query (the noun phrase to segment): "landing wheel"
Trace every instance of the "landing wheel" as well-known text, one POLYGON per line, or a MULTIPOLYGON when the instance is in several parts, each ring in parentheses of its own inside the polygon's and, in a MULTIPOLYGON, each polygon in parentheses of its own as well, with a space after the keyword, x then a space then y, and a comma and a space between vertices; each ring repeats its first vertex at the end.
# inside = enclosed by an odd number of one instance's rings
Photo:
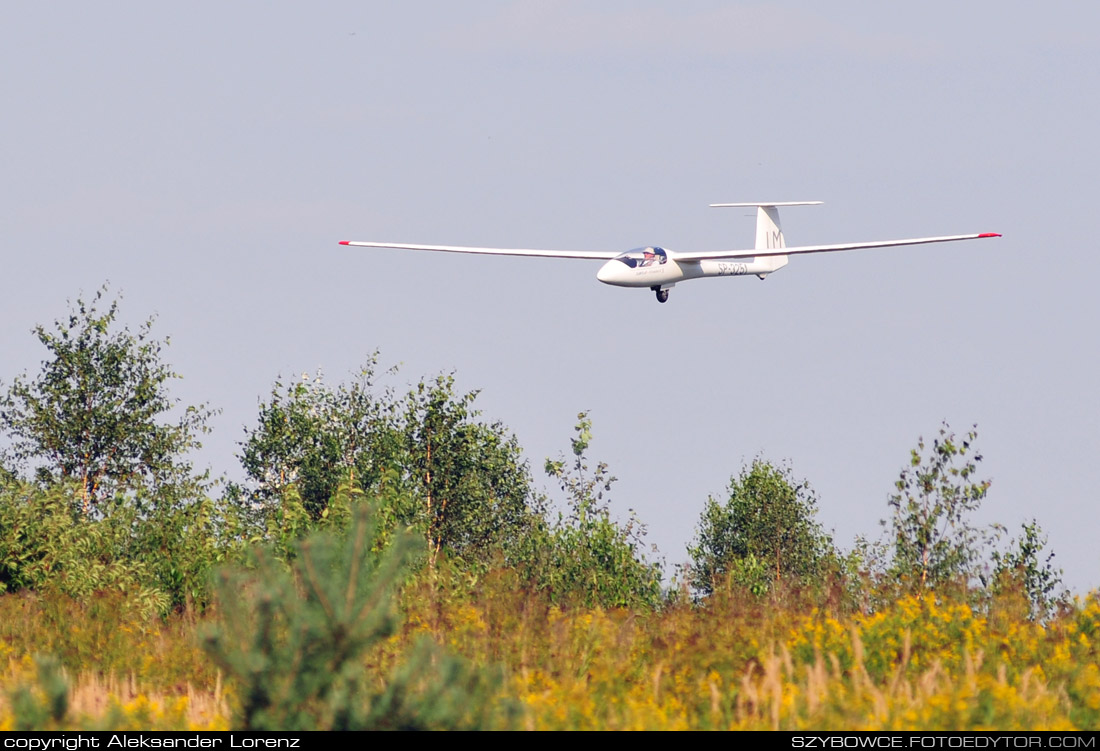
POLYGON ((669 290, 655 289, 656 298, 659 303, 663 303, 667 302, 669 295, 669 290))

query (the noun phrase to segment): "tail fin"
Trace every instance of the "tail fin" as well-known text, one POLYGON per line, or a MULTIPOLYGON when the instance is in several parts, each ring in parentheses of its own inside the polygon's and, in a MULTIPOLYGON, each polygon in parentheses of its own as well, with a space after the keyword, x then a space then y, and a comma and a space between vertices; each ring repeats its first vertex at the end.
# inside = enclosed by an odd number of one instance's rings
MULTIPOLYGON (((712 207, 757 207, 757 217, 755 249, 763 249, 772 250, 786 248, 777 207, 807 205, 821 205, 820 201, 809 202, 779 202, 767 203, 759 202, 711 204, 712 207)), ((762 264, 766 267, 765 273, 759 274, 760 278, 788 264, 788 258, 785 254, 758 258, 755 263, 762 264)))

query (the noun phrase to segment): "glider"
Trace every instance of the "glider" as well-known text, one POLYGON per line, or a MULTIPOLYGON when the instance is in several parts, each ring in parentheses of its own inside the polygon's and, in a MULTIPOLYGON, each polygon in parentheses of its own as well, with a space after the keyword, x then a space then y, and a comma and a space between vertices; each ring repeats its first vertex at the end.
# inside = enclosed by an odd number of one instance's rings
POLYGON ((795 255, 949 242, 1002 236, 997 233, 986 233, 867 242, 786 247, 777 210, 782 206, 821 205, 821 201, 764 203, 760 202, 711 204, 712 207, 753 207, 757 208, 756 240, 754 249, 701 252, 676 252, 655 246, 639 248, 624 252, 602 252, 410 244, 398 243, 341 241, 340 245, 364 247, 500 255, 584 259, 606 261, 597 273, 597 280, 613 286, 651 289, 660 303, 667 302, 670 289, 680 282, 705 277, 756 275, 761 279, 788 264, 788 256, 795 255))

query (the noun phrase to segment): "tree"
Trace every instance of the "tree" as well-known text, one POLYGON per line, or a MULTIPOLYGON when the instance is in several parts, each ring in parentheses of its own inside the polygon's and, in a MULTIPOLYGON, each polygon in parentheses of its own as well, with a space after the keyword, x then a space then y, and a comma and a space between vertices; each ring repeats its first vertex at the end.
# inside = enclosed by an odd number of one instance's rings
POLYGON ((61 593, 82 601, 99 592, 123 593, 130 604, 148 615, 161 614, 172 608, 206 605, 209 574, 215 562, 233 551, 234 520, 221 513, 224 509, 206 497, 184 504, 140 504, 129 496, 117 495, 101 499, 93 517, 86 516, 74 502, 80 488, 74 484, 59 484, 44 488, 27 482, 0 485, 0 593, 25 589, 61 593))
POLYGON ((569 514, 559 513, 555 521, 543 517, 530 530, 513 556, 514 564, 535 588, 545 592, 556 602, 577 602, 585 606, 618 607, 654 607, 660 599, 661 565, 646 560, 642 547, 645 528, 632 517, 624 527, 612 520, 606 495, 615 480, 602 461, 591 470, 585 455, 591 439, 591 422, 586 412, 581 412, 575 427, 576 436, 571 441, 573 463, 568 467, 565 459, 546 460, 545 469, 547 475, 556 479, 567 498, 569 514))
POLYGON ((289 565, 258 548, 247 571, 222 569, 216 582, 221 618, 203 629, 202 647, 236 685, 236 724, 246 730, 298 730, 459 729, 505 727, 514 720, 513 707, 496 699, 501 678, 489 669, 481 670, 423 640, 389 672, 368 668, 370 649, 398 631, 399 621, 395 592, 407 575, 406 561, 419 542, 407 533, 394 534, 389 545, 375 553, 378 527, 367 503, 357 507, 346 532, 314 531, 295 543, 297 551, 289 565))
POLYGON ((765 573, 773 584, 783 581, 805 581, 819 573, 833 552, 831 540, 816 521, 816 498, 808 483, 793 481, 789 468, 781 468, 757 458, 750 467, 742 469, 740 476, 731 478, 728 498, 724 503, 709 497, 700 519, 694 542, 687 548, 691 561, 688 570, 691 585, 702 594, 711 594, 721 579, 732 574, 733 579, 758 591, 764 586, 760 576, 765 573))
POLYGON ((117 327, 117 299, 101 311, 108 288, 102 287, 89 303, 79 297, 66 319, 56 321, 52 331, 39 324, 33 331, 50 354, 37 377, 18 376, 9 390, 0 399, 0 427, 11 439, 5 457, 17 471, 32 469, 39 482, 48 485, 75 480, 79 484, 81 509, 87 517, 104 498, 142 488, 160 499, 198 483, 185 453, 200 446, 196 436, 206 431, 206 422, 212 413, 205 405, 186 407, 177 419, 168 418, 179 403, 168 396, 167 383, 178 376, 161 359, 162 347, 168 343, 151 337, 152 317, 135 333, 117 327))
POLYGON ((392 462, 399 439, 394 421, 392 402, 385 393, 380 399, 373 394, 374 369, 378 357, 372 356, 350 383, 330 388, 319 374, 312 379, 304 373, 301 380, 287 385, 276 380, 269 401, 261 403, 257 427, 248 431, 239 458, 252 484, 251 500, 269 510, 284 500, 288 487, 294 485, 299 500, 311 519, 318 520, 325 514, 329 502, 343 481, 354 487, 369 489, 377 485, 392 462))
POLYGON ((529 517, 529 474, 516 439, 499 423, 482 423, 473 405, 477 392, 456 395, 451 375, 422 380, 399 400, 388 390, 375 394, 372 359, 351 384, 330 388, 318 378, 286 386, 277 382, 269 402, 261 404, 259 424, 244 441, 241 461, 252 483, 251 500, 272 515, 281 515, 303 529, 329 515, 333 500, 343 491, 384 497, 388 503, 377 510, 384 530, 411 526, 426 540, 431 564, 445 551, 469 562, 486 558, 495 547, 512 543, 529 517), (303 528, 295 510, 299 505, 307 521, 303 528))
POLYGON ((1047 539, 1037 521, 1033 519, 1030 523, 1021 524, 1022 535, 1011 543, 1009 549, 1003 553, 994 550, 992 555, 994 563, 993 584, 995 591, 1004 591, 1018 588, 1026 599, 1031 619, 1041 619, 1048 615, 1057 605, 1068 601, 1068 593, 1061 580, 1062 570, 1055 568, 1052 562, 1055 556, 1053 552, 1049 552, 1044 558, 1042 554, 1047 544, 1047 539))
POLYGON ((970 525, 967 516, 977 510, 991 483, 987 480, 975 480, 977 465, 983 458, 972 446, 977 437, 976 426, 959 440, 945 423, 929 448, 922 437, 912 451, 909 465, 903 468, 896 483, 897 494, 890 496, 889 505, 894 511, 890 524, 893 542, 893 559, 890 572, 906 586, 921 591, 938 587, 952 581, 968 581, 981 575, 979 568, 989 534, 970 525))
POLYGON ((495 546, 513 543, 529 519, 529 474, 516 438, 507 434, 501 423, 484 424, 473 419, 479 414, 471 407, 478 392, 455 395, 453 376, 439 376, 430 381, 421 380, 407 395, 403 426, 405 441, 404 467, 409 485, 420 501, 416 514, 426 539, 432 565, 443 548, 462 557, 482 558, 495 546))

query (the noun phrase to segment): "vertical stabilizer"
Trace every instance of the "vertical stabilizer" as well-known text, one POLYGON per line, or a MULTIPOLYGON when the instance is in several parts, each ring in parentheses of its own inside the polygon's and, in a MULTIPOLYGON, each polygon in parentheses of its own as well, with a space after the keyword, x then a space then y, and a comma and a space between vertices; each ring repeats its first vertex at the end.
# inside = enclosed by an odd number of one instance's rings
MULTIPOLYGON (((757 211, 757 219, 755 249, 765 249, 770 250, 786 248, 777 207, 760 205, 757 211)), ((757 259, 757 263, 761 263, 767 267, 767 273, 777 270, 788 264, 788 258, 785 254, 781 256, 768 256, 757 259)), ((760 278, 764 278, 765 274, 759 274, 760 278)))
MULTIPOLYGON (((784 202, 766 203, 760 202, 711 204, 712 207, 757 207, 756 239, 754 248, 758 250, 774 250, 786 247, 779 217, 778 206, 820 205, 820 200, 810 202, 784 202)), ((762 279, 766 274, 784 267, 789 262, 786 255, 763 256, 755 259, 754 266, 762 266, 762 273, 758 274, 762 279)))
POLYGON ((780 249, 786 247, 783 236, 777 206, 758 205, 755 249, 780 249))

